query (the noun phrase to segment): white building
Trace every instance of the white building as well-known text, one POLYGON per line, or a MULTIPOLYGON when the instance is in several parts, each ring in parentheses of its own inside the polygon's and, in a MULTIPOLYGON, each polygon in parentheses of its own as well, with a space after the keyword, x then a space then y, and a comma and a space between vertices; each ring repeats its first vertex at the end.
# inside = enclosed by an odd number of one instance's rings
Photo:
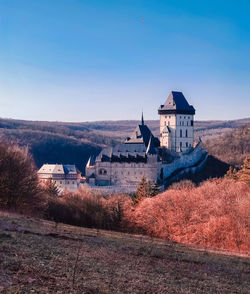
POLYGON ((193 127, 195 110, 193 106, 188 104, 188 103, 184 96, 181 92, 172 91, 168 97, 164 105, 161 105, 158 111, 160 118, 160 139, 161 147, 165 147, 173 151, 180 152, 186 151, 188 148, 193 147, 194 139, 194 134, 193 127))
MULTIPOLYGON (((164 182, 164 174, 167 174, 166 168, 170 168, 174 173, 175 169, 175 162, 178 162, 178 168, 181 168, 182 157, 185 153, 185 162, 190 162, 186 157, 195 158, 199 157, 186 154, 192 152, 194 143, 193 124, 195 110, 193 106, 189 105, 183 94, 179 92, 172 91, 164 104, 158 110, 160 117, 160 140, 153 135, 148 127, 144 123, 143 116, 140 124, 135 129, 132 135, 123 142, 113 147, 103 149, 96 159, 90 158, 86 167, 86 178, 88 183, 100 186, 137 186, 143 176, 144 176, 152 182, 156 181, 160 182, 164 182), (172 166, 170 167, 169 162, 172 166)), ((192 159, 189 164, 192 164, 192 159)))
POLYGON ((48 181, 53 181, 56 185, 57 186, 60 193, 66 189, 73 192, 77 190, 79 186, 80 182, 80 173, 77 169, 75 165, 52 164, 45 164, 39 169, 38 174, 38 176, 41 182, 45 184, 48 181))

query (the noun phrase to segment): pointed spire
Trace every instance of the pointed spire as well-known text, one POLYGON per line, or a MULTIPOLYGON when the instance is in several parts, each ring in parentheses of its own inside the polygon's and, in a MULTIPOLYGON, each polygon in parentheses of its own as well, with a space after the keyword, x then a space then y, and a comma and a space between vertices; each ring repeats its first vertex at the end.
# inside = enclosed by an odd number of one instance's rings
POLYGON ((91 156, 90 156, 88 161, 86 167, 90 167, 91 160, 91 156))
POLYGON ((142 111, 141 124, 142 125, 144 125, 143 110, 142 109, 142 111))
POLYGON ((147 147, 146 154, 152 154, 150 155, 157 154, 156 150, 155 149, 153 141, 152 134, 151 134, 149 142, 147 147))

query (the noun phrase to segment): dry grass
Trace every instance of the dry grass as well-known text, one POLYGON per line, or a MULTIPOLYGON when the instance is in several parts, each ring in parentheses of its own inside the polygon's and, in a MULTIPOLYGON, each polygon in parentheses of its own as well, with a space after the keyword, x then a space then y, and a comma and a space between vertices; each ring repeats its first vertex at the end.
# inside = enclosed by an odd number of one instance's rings
POLYGON ((245 256, 240 256, 228 251, 213 253, 198 248, 183 245, 145 237, 99 230, 81 228, 0 212, 0 293, 7 293, 193 293, 248 293, 249 285, 249 259, 245 256))

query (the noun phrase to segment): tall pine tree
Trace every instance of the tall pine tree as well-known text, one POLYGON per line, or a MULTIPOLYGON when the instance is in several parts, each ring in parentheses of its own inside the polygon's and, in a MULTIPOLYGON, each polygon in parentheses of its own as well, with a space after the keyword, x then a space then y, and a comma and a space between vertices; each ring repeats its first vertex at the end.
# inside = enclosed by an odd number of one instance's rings
POLYGON ((155 188, 153 189, 154 186, 152 185, 150 180, 147 181, 145 177, 146 176, 143 176, 137 188, 136 192, 135 203, 138 204, 142 199, 146 197, 150 197, 155 195, 158 193, 154 194, 155 188))
POLYGON ((155 181, 151 188, 151 196, 155 196, 160 193, 160 190, 158 185, 156 181, 155 181))

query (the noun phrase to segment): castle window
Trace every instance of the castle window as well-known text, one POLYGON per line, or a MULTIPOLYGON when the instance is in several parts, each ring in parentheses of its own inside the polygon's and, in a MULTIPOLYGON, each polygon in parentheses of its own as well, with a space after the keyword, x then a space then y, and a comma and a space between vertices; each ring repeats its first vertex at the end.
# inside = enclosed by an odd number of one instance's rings
POLYGON ((169 116, 169 120, 171 117, 172 116, 169 116))
POLYGON ((182 130, 180 130, 180 137, 182 137, 182 130))
POLYGON ((100 169, 99 172, 100 175, 106 175, 107 173, 108 172, 104 169, 100 169))
POLYGON ((188 147, 188 142, 186 142, 186 147, 188 147))
POLYGON ((170 126, 170 121, 168 121, 168 126, 170 126))
POLYGON ((166 120, 165 122, 165 127, 166 125, 166 120))
POLYGON ((180 147, 182 147, 182 142, 180 142, 180 147))
POLYGON ((180 120, 182 118, 180 115, 180 120))
POLYGON ((188 125, 188 120, 187 122, 187 127, 188 125))
POLYGON ((191 120, 191 126, 193 126, 193 120, 191 120))
POLYGON ((188 130, 186 130, 186 137, 188 137, 188 130))

